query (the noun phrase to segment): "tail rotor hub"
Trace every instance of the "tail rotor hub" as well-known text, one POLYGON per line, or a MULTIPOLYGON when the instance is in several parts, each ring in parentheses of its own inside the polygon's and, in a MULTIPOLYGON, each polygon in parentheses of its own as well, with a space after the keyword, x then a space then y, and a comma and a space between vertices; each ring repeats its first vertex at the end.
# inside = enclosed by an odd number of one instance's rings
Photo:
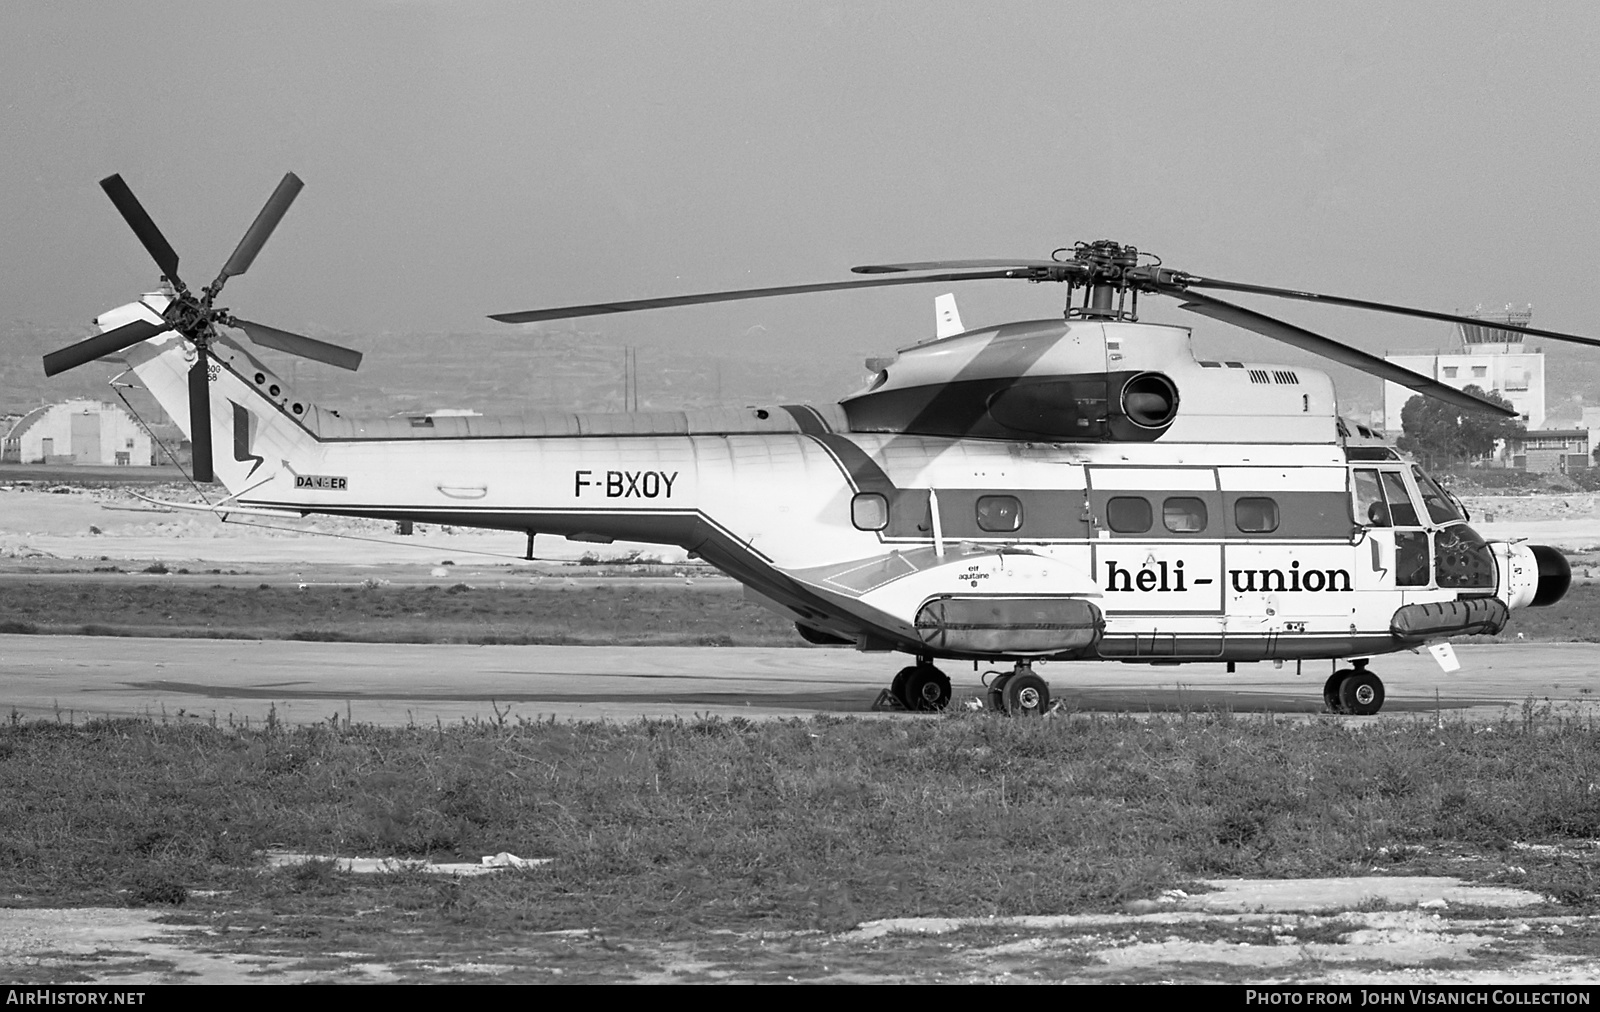
POLYGON ((45 375, 49 376, 127 349, 170 330, 182 335, 195 350, 188 376, 191 441, 194 449, 194 479, 204 482, 212 481, 210 383, 213 375, 210 348, 217 336, 216 325, 238 327, 256 344, 353 370, 360 364, 360 352, 233 317, 226 309, 214 308, 215 301, 229 277, 245 273, 304 185, 293 173, 286 173, 214 281, 195 296, 177 274, 179 257, 119 174, 105 178, 100 184, 158 267, 171 295, 158 324, 141 318, 44 356, 45 375))

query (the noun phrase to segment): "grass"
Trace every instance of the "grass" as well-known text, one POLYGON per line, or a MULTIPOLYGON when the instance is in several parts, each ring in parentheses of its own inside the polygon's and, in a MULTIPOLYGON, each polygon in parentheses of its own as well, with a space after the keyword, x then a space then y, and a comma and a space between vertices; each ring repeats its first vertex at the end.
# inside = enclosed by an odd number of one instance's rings
POLYGON ((168 903, 192 889, 231 889, 237 908, 314 915, 374 906, 415 922, 510 933, 583 927, 668 938, 688 931, 838 929, 881 916, 1053 913, 1105 910, 1210 876, 1315 876, 1371 872, 1497 875, 1514 863, 1527 883, 1579 908, 1595 903, 1600 853, 1570 846, 1553 856, 1508 848, 1512 841, 1590 841, 1600 835, 1600 740, 1589 726, 1531 709, 1492 727, 1397 721, 1358 731, 1328 720, 1292 723, 1219 714, 1019 721, 980 713, 882 722, 857 719, 646 721, 623 725, 513 721, 388 729, 338 723, 294 729, 123 721, 14 723, 0 729, 0 895, 28 904, 168 903), (556 860, 541 870, 456 882, 415 874, 356 878, 318 864, 266 875, 254 867, 269 846, 309 853, 472 860, 501 851, 556 860))
POLYGON ((631 585, 572 588, 557 586, 472 587, 460 582, 449 587, 363 586, 358 587, 205 585, 198 583, 115 582, 102 579, 80 581, 41 580, 0 583, 0 633, 153 636, 413 643, 805 646, 790 622, 744 599, 739 589, 663 587, 631 585))
POLYGON ((1520 634, 1526 640, 1548 642, 1600 642, 1600 584, 1574 583, 1561 600, 1553 605, 1536 608, 1524 608, 1514 611, 1506 628, 1493 637, 1457 637, 1455 643, 1515 641, 1520 634))

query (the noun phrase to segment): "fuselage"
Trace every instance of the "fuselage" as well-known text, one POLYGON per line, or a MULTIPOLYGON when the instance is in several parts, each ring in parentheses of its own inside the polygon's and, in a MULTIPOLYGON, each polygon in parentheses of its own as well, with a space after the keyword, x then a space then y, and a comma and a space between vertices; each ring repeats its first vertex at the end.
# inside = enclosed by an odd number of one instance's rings
MULTIPOLYGON (((216 473, 239 506, 517 530, 593 541, 626 540, 678 545, 734 577, 813 639, 939 658, 1101 658, 1154 663, 1348 657, 1383 653, 1459 633, 1499 631, 1511 610, 1560 592, 1533 548, 1483 541, 1447 492, 1384 446, 1352 439, 1334 411, 1331 383, 1315 370, 1194 361, 1180 328, 1140 327, 1148 339, 1129 343, 1129 324, 1074 327, 1057 321, 1001 328, 905 353, 863 393, 838 405, 607 415, 347 419, 301 400, 243 348, 217 341, 211 391, 216 473), (1169 384, 1172 415, 1154 425, 1127 391, 1169 393, 1148 376, 1169 384), (1091 392, 1095 366, 1124 386, 1120 407, 1091 392), (1063 438, 1098 417, 1098 438, 1063 438), (906 417, 939 421, 909 432, 906 417), (955 360, 940 373, 936 356, 955 360)), ((129 350, 127 359, 174 419, 187 418, 186 343, 169 333, 129 350)))

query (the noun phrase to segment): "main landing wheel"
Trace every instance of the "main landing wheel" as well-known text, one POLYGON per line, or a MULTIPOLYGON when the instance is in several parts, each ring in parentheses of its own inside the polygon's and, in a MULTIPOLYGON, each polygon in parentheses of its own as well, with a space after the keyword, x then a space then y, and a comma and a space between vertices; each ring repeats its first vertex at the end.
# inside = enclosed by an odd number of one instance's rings
POLYGON ((1325 683, 1322 693, 1323 700, 1329 712, 1336 713, 1342 713, 1341 704, 1339 698, 1339 686, 1344 679, 1355 672, 1351 669, 1339 669, 1334 672, 1325 683))
POLYGON ((914 666, 910 666, 900 670, 893 679, 890 688, 891 695, 908 709, 912 709, 906 694, 906 686, 910 678, 918 669, 914 666))
POLYGON ((941 671, 930 664, 920 664, 903 670, 895 679, 900 688, 896 695, 908 710, 924 712, 940 711, 946 708, 952 696, 952 687, 949 678, 941 671))
POLYGON ((1338 690, 1340 712, 1352 715, 1374 715, 1381 709, 1385 698, 1384 685, 1379 677, 1364 669, 1350 672, 1340 683, 1338 690))
POLYGON ((987 687, 986 696, 987 709, 994 712, 1005 712, 1003 695, 1005 686, 1015 674, 1014 672, 1003 672, 995 675, 987 687))
POLYGON ((1010 715, 1041 716, 1050 709, 1050 695, 1048 683, 1038 675, 1029 671, 1016 673, 1003 680, 1000 690, 1001 704, 1005 712, 1010 715))
POLYGON ((1354 669, 1342 669, 1335 671, 1325 684, 1323 690, 1324 701, 1330 711, 1337 714, 1352 715, 1373 715, 1380 711, 1385 699, 1385 691, 1381 679, 1366 668, 1365 662, 1358 662, 1354 669))

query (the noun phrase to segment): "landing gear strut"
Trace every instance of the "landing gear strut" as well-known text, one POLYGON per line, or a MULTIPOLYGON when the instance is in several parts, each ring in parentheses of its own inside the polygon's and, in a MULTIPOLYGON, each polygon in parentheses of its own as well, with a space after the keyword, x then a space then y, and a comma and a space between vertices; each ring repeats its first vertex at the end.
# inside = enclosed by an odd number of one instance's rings
POLYGON ((907 710, 927 712, 944 710, 951 699, 952 689, 950 679, 931 663, 931 659, 923 658, 916 665, 904 668, 894 677, 890 692, 907 710))
POLYGON ((1050 693, 1048 683, 1032 671, 1031 661, 1017 661, 1012 672, 1000 674, 990 683, 987 693, 987 702, 990 709, 1014 715, 1042 715, 1050 710, 1050 693))
POLYGON ((1323 699, 1330 711, 1337 714, 1354 715, 1372 715, 1379 712, 1385 700, 1385 691, 1381 679, 1367 669, 1367 659, 1352 661, 1354 668, 1336 670, 1323 687, 1323 699))

